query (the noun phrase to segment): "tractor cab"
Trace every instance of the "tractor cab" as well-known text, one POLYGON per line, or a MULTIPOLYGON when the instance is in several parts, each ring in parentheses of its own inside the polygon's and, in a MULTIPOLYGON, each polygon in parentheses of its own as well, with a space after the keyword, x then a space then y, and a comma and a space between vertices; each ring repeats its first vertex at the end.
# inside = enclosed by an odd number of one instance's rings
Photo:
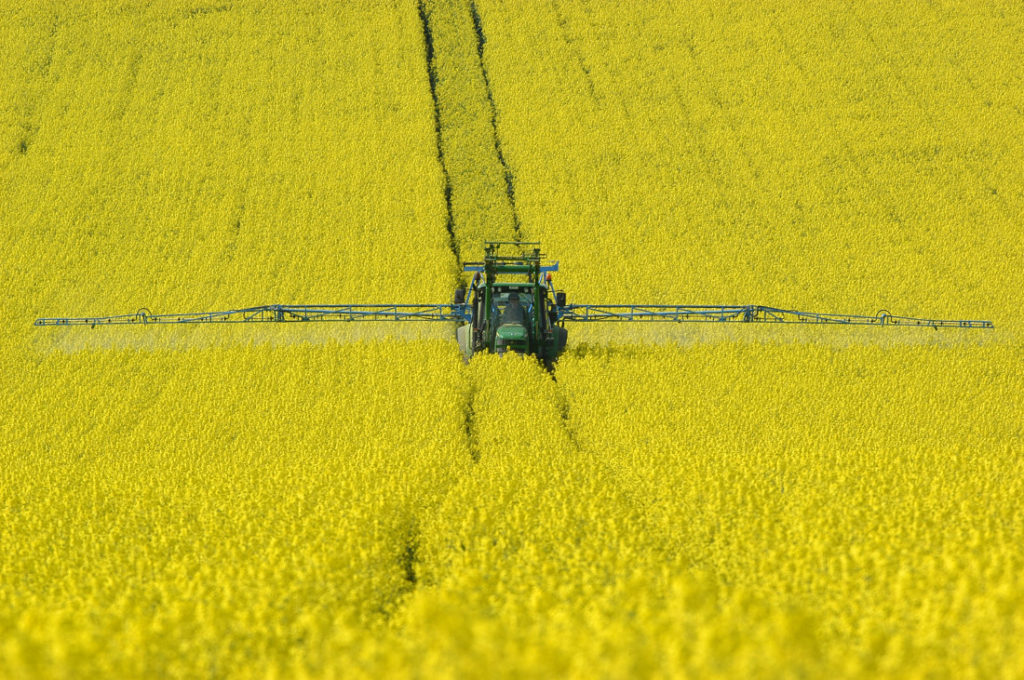
POLYGON ((551 363, 565 347, 567 331, 558 325, 557 302, 564 304, 564 295, 555 296, 551 275, 558 267, 557 263, 543 265, 540 251, 535 243, 507 242, 487 242, 484 262, 466 263, 464 271, 473 272, 474 276, 468 290, 461 288, 456 291, 455 302, 468 307, 468 323, 457 328, 457 338, 466 360, 477 352, 532 354, 551 363))
POLYGON ((492 311, 498 320, 495 335, 495 351, 500 354, 510 350, 521 353, 529 352, 529 331, 532 308, 528 294, 525 305, 521 300, 519 292, 513 289, 501 295, 496 296, 492 311))

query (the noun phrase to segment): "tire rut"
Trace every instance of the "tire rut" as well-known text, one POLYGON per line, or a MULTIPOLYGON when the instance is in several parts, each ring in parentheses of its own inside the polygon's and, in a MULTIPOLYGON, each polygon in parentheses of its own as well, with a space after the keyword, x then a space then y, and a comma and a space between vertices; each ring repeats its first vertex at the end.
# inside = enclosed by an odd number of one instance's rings
POLYGON ((447 225, 452 251, 459 262, 481 250, 484 241, 522 239, 523 235, 515 202, 515 176, 507 159, 498 130, 498 113, 484 59, 486 40, 483 20, 473 0, 418 0, 418 11, 423 33, 426 66, 434 110, 436 145, 444 179, 447 225))

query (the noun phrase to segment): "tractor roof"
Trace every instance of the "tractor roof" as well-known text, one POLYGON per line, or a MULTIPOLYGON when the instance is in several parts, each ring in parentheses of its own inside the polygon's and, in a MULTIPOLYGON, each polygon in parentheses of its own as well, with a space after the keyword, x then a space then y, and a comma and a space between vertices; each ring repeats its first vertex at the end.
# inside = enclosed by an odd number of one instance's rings
POLYGON ((558 263, 541 264, 543 256, 539 247, 539 242, 485 242, 485 257, 483 262, 469 262, 464 264, 463 270, 469 272, 484 272, 490 281, 498 274, 513 274, 526 275, 533 281, 539 280, 541 273, 558 271, 558 263))

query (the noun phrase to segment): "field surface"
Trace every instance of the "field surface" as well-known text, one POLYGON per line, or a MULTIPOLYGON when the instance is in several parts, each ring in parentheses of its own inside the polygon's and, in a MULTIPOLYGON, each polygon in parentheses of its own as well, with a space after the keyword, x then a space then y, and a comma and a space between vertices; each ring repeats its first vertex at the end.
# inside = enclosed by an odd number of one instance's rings
POLYGON ((0 12, 0 314, 0 677, 721 677, 1024 678, 1024 332, 1017 299, 1024 288, 1024 42, 1024 9, 1012 2, 640 3, 474 0, 318 3, 34 0, 0 12), (487 238, 540 239, 573 303, 763 304, 810 311, 992 319, 995 330, 670 325, 570 327, 569 349, 553 371, 517 357, 461 359, 450 324, 313 324, 216 327, 33 328, 37 316, 216 310, 275 303, 449 302, 463 261, 479 259, 487 238))

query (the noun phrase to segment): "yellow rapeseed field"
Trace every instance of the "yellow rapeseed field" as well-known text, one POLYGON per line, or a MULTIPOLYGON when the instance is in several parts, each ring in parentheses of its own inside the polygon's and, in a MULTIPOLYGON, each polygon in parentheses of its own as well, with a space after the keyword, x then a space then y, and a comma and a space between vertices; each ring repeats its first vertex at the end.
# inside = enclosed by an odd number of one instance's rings
POLYGON ((1024 200, 1021 57, 1022 14, 1006 3, 911 3, 896 10, 884 3, 722 3, 710 0, 682 4, 553 2, 525 13, 508 3, 480 0, 488 40, 485 56, 499 108, 505 153, 516 172, 517 203, 526 232, 564 263, 563 283, 577 302, 613 303, 642 299, 651 303, 762 304, 786 308, 873 314, 879 309, 919 316, 996 319, 1002 336, 1020 333, 1016 301, 1006 291, 1024 288, 1024 248, 1019 237, 1024 200))
POLYGON ((1024 344, 1015 306, 1022 275, 1024 11, 1014 3, 508 3, 495 0, 401 0, 379 3, 34 0, 0 10, 0 321, 0 678, 155 677, 713 677, 1024 678, 1024 398, 1024 344), (448 302, 461 260, 473 259, 491 224, 496 236, 541 239, 572 302, 755 303, 810 310, 993 319, 996 331, 674 326, 570 327, 570 349, 550 373, 531 358, 479 356, 464 364, 448 324, 33 329, 36 316, 212 310, 268 303, 448 302))

